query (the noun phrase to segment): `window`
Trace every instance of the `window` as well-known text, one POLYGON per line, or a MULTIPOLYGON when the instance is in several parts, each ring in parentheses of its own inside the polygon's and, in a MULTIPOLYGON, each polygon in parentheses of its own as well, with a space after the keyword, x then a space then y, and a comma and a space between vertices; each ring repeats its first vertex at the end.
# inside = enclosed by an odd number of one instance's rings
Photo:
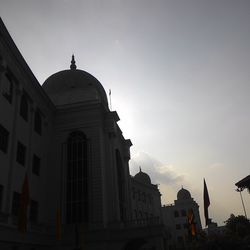
POLYGON ((26 96, 23 94, 21 98, 20 107, 20 116, 26 121, 28 121, 28 102, 26 96))
POLYGON ((29 218, 31 222, 35 222, 35 224, 38 220, 38 202, 33 200, 31 200, 30 203, 30 209, 29 218))
POLYGON ((35 112, 34 125, 34 129, 40 136, 42 133, 42 120, 40 112, 38 110, 35 112))
POLYGON ((183 242, 183 237, 182 236, 178 236, 177 239, 178 242, 183 242))
POLYGON ((133 186, 132 191, 132 198, 135 199, 135 188, 133 186))
POLYGON ((3 185, 0 184, 0 211, 2 211, 3 201, 3 187, 4 189, 3 185))
POLYGON ((16 161, 20 164, 24 166, 25 165, 26 153, 26 148, 22 143, 18 142, 17 144, 17 148, 16 161))
POLYGON ((6 72, 3 76, 2 85, 2 94, 6 99, 9 103, 12 103, 13 91, 13 85, 12 80, 9 74, 7 73, 6 72))
POLYGON ((9 132, 0 124, 0 150, 4 152, 5 153, 7 153, 8 145, 9 132))
POLYGON ((88 216, 88 200, 89 202, 88 193, 88 148, 87 139, 83 132, 75 131, 70 134, 68 138, 66 146, 67 152, 67 168, 66 187, 67 191, 66 196, 66 220, 68 224, 79 222, 88 222, 89 217, 88 216))
POLYGON ((20 208, 20 204, 21 194, 17 192, 14 192, 13 194, 12 205, 12 209, 11 214, 15 216, 18 216, 18 213, 20 208))
POLYGON ((145 204, 146 200, 146 196, 144 191, 142 194, 142 200, 145 204))
POLYGON ((179 230, 181 229, 181 225, 180 224, 176 224, 176 229, 179 230))
POLYGON ((177 217, 179 217, 179 213, 176 209, 174 212, 174 216, 177 217))
POLYGON ((35 175, 39 176, 40 170, 41 161, 39 157, 35 154, 33 156, 32 167, 32 171, 35 175))
POLYGON ((117 148, 115 152, 116 154, 116 158, 117 176, 117 182, 119 199, 120 217, 121 221, 124 221, 125 219, 125 214, 126 216, 125 209, 125 194, 124 171, 123 163, 121 155, 119 150, 117 148))
POLYGON ((181 212, 182 217, 183 216, 187 216, 186 210, 182 209, 181 212))

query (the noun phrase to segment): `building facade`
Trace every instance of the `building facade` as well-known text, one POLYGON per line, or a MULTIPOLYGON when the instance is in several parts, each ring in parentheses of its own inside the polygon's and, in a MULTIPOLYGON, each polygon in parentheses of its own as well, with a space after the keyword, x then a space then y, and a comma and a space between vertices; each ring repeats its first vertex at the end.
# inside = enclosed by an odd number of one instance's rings
POLYGON ((177 194, 177 200, 174 201, 174 204, 166 205, 162 206, 162 211, 163 221, 169 234, 168 233, 168 238, 171 243, 169 244, 173 246, 181 247, 185 246, 191 238, 196 236, 202 229, 199 211, 199 207, 192 197, 189 191, 181 187, 177 194))
MULTIPOLYGON (((163 249, 163 241, 164 231, 160 221, 154 220, 149 224, 134 223, 133 210, 135 208, 131 193, 131 186, 138 188, 142 184, 137 182, 136 177, 131 178, 129 172, 130 148, 132 144, 130 140, 124 138, 122 132, 117 123, 120 119, 116 111, 110 111, 105 90, 99 81, 92 75, 82 70, 77 69, 73 55, 69 69, 58 72, 49 77, 41 86, 33 74, 15 45, 1 19, 0 21, 0 160, 1 164, 0 175, 0 249, 7 249, 92 249, 163 249)), ((152 218, 160 215, 160 210, 152 207, 148 212, 152 218)), ((154 190, 160 206, 160 195, 156 186, 154 190)))

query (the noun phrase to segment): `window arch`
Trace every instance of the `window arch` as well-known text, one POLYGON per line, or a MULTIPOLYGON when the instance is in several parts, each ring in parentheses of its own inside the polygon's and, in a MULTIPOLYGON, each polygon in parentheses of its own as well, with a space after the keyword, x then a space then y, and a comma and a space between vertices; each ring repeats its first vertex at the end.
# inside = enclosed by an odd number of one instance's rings
POLYGON ((20 105, 20 116, 26 121, 28 121, 28 102, 26 96, 23 94, 21 98, 20 105))
POLYGON ((41 115, 39 111, 40 110, 36 110, 35 114, 34 123, 34 129, 40 136, 42 133, 42 120, 41 115))
POLYGON ((67 190, 66 195, 66 220, 68 224, 80 222, 88 223, 88 146, 87 139, 84 133, 80 131, 75 131, 70 134, 67 140, 67 164, 66 187, 67 190))

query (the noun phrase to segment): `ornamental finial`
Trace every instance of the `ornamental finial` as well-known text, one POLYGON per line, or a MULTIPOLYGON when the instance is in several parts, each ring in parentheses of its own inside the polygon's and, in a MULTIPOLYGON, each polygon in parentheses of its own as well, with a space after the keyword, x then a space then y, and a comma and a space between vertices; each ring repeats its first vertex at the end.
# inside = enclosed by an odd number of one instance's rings
POLYGON ((75 70, 77 68, 75 62, 74 55, 73 53, 70 67, 71 70, 75 70))

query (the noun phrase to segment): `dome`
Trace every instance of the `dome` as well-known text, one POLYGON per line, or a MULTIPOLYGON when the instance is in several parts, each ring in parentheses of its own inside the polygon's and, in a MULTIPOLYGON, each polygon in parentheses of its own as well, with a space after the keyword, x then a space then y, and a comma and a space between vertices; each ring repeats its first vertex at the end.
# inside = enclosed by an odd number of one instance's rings
POLYGON ((184 200, 191 199, 191 195, 189 191, 183 188, 182 189, 178 191, 177 196, 177 200, 184 200))
POLYGON ((141 170, 140 168, 140 172, 135 175, 134 177, 136 180, 145 184, 151 184, 151 180, 148 174, 145 173, 141 171, 141 170))
POLYGON ((76 69, 75 60, 73 55, 72 57, 71 65, 69 70, 64 70, 56 73, 52 75, 46 80, 42 86, 45 91, 51 99, 55 105, 61 105, 77 103, 88 101, 89 102, 96 102, 104 104, 107 108, 108 104, 107 97, 104 89, 100 82, 92 75, 85 71, 76 69))

